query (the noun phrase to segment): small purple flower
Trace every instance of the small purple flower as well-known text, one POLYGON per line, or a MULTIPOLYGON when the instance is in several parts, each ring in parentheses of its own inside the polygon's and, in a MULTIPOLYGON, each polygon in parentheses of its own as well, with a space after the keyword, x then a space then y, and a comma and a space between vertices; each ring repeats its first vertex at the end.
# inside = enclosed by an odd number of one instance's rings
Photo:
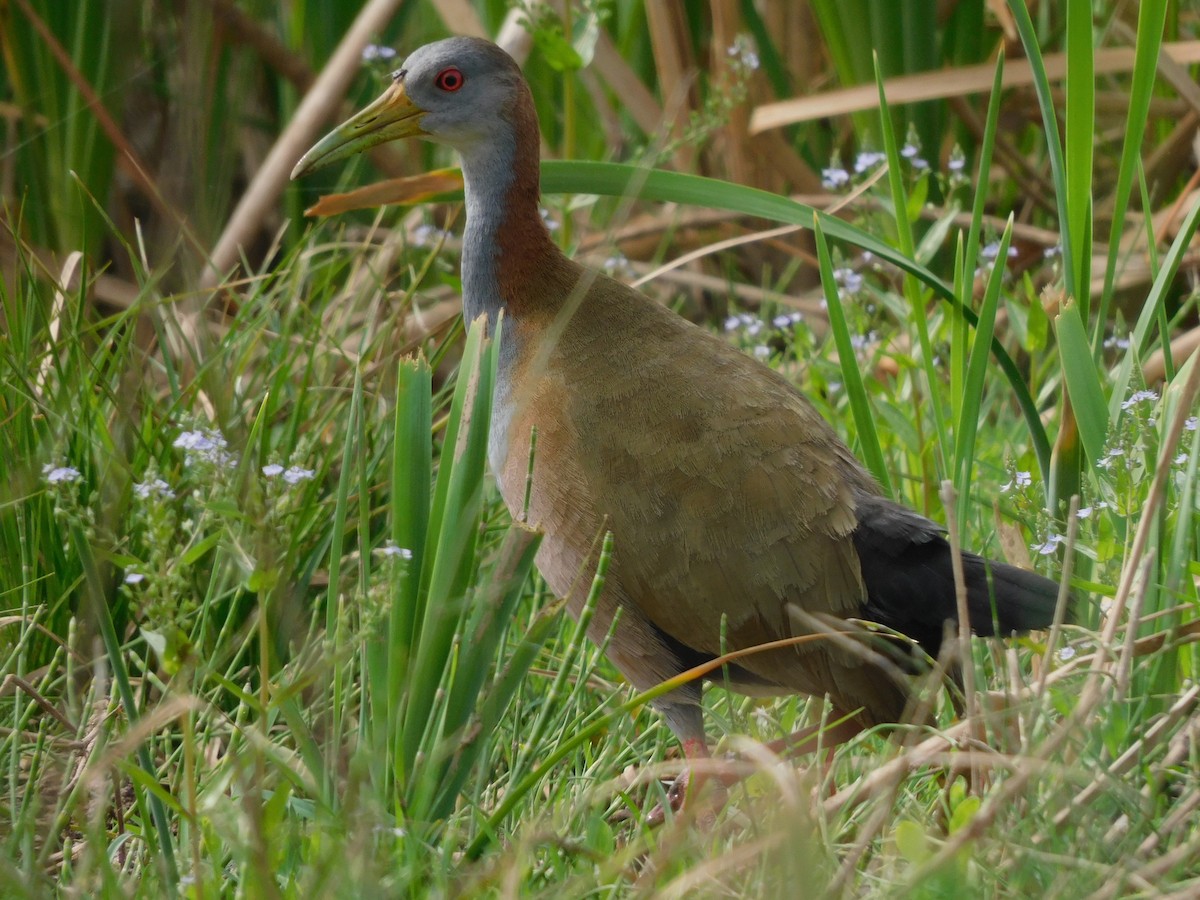
POLYGON ((383 61, 385 62, 393 59, 397 56, 397 52, 391 47, 373 44, 369 44, 363 48, 361 56, 363 62, 383 61))
POLYGON ((173 443, 173 447, 185 450, 185 464, 191 465, 198 461, 207 462, 220 467, 225 467, 233 464, 236 458, 226 450, 227 441, 219 431, 208 429, 207 430, 187 431, 182 432, 173 443))
POLYGON ((854 167, 855 174, 862 174, 867 171, 874 168, 886 160, 886 156, 884 153, 877 151, 862 151, 856 157, 854 167))
POLYGON ((860 351, 866 349, 877 340, 877 333, 873 330, 861 335, 852 335, 850 339, 853 348, 860 351))
POLYGON ((166 500, 173 499, 176 495, 167 482, 160 478, 156 478, 152 481, 147 481, 135 484, 133 490, 136 497, 143 500, 155 497, 166 500))
POLYGON ((1097 461, 1098 467, 1107 469, 1111 467, 1115 460, 1125 455, 1125 450, 1119 447, 1115 447, 1108 450, 1106 454, 1097 461))
POLYGON ((1014 475, 1013 479, 1001 487, 1001 492, 1006 493, 1015 488, 1019 488, 1028 487, 1032 482, 1031 473, 1028 471, 1016 471, 1014 475))
POLYGON ((1055 552, 1056 547, 1060 544, 1064 542, 1064 538, 1060 535, 1051 532, 1043 543, 1032 545, 1031 548, 1041 555, 1049 555, 1055 552))
POLYGON ((283 479, 290 485, 294 485, 306 480, 312 480, 315 475, 314 471, 310 469, 306 469, 296 466, 291 466, 283 472, 283 479))
POLYGON ((611 275, 625 275, 632 274, 633 268, 629 261, 624 255, 619 252, 615 252, 607 258, 606 258, 601 267, 604 272, 611 275))
POLYGON ((273 478, 283 473, 284 469, 282 465, 275 463, 263 465, 261 470, 263 475, 269 478, 273 478))
POLYGON ((822 186, 829 190, 835 190, 843 187, 849 183, 851 177, 850 173, 840 167, 831 167, 822 169, 822 186))
POLYGON ((839 267, 833 271, 833 275, 835 283, 840 286, 843 292, 851 295, 856 294, 862 289, 864 282, 863 276, 852 268, 846 267, 839 267))
POLYGON ((777 315, 773 318, 772 323, 777 329, 783 330, 787 330, 793 327, 797 324, 803 321, 803 314, 797 311, 787 313, 782 313, 777 315))
POLYGON ((1196 431, 1200 421, 1197 416, 1190 416, 1185 420, 1184 425, 1185 430, 1192 432, 1196 431))
POLYGON ((1151 390, 1140 390, 1135 392, 1126 400, 1122 402, 1121 409, 1126 410, 1140 403, 1151 403, 1156 402, 1159 398, 1158 392, 1151 390))
MULTIPOLYGON (((980 256, 986 260, 995 260, 998 256, 1001 246, 999 241, 992 241, 980 249, 980 256)), ((1007 251, 1008 258, 1015 258, 1018 254, 1018 249, 1010 245, 1007 251)))

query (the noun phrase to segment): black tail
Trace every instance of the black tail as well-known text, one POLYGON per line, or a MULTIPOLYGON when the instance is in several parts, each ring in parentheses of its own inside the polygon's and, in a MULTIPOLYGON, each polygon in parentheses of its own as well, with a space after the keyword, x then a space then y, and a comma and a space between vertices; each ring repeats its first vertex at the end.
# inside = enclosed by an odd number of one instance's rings
MULTIPOLYGON (((931 657, 938 658, 947 620, 958 621, 951 549, 939 525, 882 497, 860 495, 857 499, 858 526, 853 536, 868 593, 862 617, 914 638, 931 657)), ((968 612, 972 631, 981 636, 1004 635, 1049 627, 1053 620, 1059 588, 1058 583, 1032 572, 963 552, 968 612)))

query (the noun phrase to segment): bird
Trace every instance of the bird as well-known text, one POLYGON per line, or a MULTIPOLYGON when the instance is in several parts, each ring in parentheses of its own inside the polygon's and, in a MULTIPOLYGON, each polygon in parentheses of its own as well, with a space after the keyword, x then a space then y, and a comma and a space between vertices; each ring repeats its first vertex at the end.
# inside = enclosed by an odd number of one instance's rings
MULTIPOLYGON (((578 617, 595 566, 597 537, 610 532, 613 552, 587 633, 597 643, 608 637, 607 657, 637 690, 647 690, 724 654, 793 639, 790 644, 743 655, 711 674, 713 683, 756 696, 799 694, 828 699, 830 727, 805 729, 780 744, 798 753, 847 740, 866 729, 901 724, 913 705, 919 660, 938 659, 947 627, 959 619, 951 547, 941 526, 883 495, 878 484, 807 398, 781 374, 629 286, 568 258, 552 238, 539 208, 540 131, 530 88, 514 58, 484 38, 454 37, 422 46, 409 55, 378 99, 321 139, 295 164, 293 179, 384 142, 414 137, 450 146, 461 159, 466 212, 461 255, 463 315, 470 322, 483 315, 501 344, 487 457, 508 510, 543 531, 535 563, 548 585, 578 617)), ((962 552, 969 626, 977 636, 1009 635, 1051 626, 1060 589, 1057 582, 1025 569, 962 552)), ((710 754, 703 717, 701 680, 690 680, 652 701, 676 736, 691 769, 704 769, 710 754)), ((691 779, 686 768, 667 795, 673 808, 683 807, 691 779)))

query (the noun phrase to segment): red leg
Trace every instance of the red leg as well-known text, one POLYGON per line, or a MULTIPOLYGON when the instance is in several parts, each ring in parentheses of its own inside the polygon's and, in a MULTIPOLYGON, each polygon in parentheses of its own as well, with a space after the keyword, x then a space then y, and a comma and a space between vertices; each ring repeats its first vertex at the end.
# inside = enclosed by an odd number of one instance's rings
MULTIPOLYGON (((711 825, 726 802, 728 789, 746 777, 744 773, 720 765, 713 758, 702 735, 697 735, 689 708, 687 717, 677 716, 668 718, 681 738, 681 745, 688 764, 667 790, 667 803, 673 811, 694 810, 702 825, 711 825), (700 797, 706 788, 707 793, 701 802, 700 797)), ((831 767, 835 748, 856 736, 861 730, 861 726, 835 709, 830 717, 835 724, 819 723, 802 729, 784 738, 768 743, 767 748, 777 755, 794 758, 824 749, 822 767, 825 774, 831 767)), ((652 809, 644 821, 653 828, 666 820, 666 809, 660 803, 652 809)))

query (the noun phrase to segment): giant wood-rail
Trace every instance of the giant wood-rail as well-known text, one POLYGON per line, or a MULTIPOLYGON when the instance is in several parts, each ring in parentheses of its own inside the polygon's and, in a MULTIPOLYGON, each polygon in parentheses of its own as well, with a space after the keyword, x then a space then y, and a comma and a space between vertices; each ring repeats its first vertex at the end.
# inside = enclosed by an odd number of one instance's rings
MULTIPOLYGON (((321 140, 295 167, 293 178, 386 141, 414 136, 449 145, 461 156, 467 213, 462 252, 462 295, 465 318, 504 313, 489 455, 504 501, 515 516, 525 507, 531 432, 537 433, 527 520, 545 532, 536 562, 548 584, 578 615, 595 562, 597 535, 611 529, 615 550, 588 634, 602 640, 621 609, 607 652, 610 659, 637 689, 646 689, 730 650, 826 631, 844 632, 742 657, 713 676, 736 691, 765 695, 795 692, 829 699, 837 726, 821 738, 831 744, 872 726, 902 721, 912 693, 913 655, 889 652, 888 642, 855 623, 879 623, 937 658, 947 623, 958 619, 951 549, 938 525, 882 496, 876 483, 805 397, 781 375, 636 291, 566 257, 552 239, 539 211, 539 129, 529 88, 515 61, 493 43, 460 36, 425 46, 412 53, 381 97, 321 140)), ((1008 634, 1047 626, 1052 622, 1058 585, 1034 573, 963 553, 970 627, 978 635, 1008 634)), ((707 756, 699 682, 693 681, 661 697, 655 704, 692 760, 707 756)), ((816 735, 809 729, 791 743, 797 751, 815 747, 816 735)))

